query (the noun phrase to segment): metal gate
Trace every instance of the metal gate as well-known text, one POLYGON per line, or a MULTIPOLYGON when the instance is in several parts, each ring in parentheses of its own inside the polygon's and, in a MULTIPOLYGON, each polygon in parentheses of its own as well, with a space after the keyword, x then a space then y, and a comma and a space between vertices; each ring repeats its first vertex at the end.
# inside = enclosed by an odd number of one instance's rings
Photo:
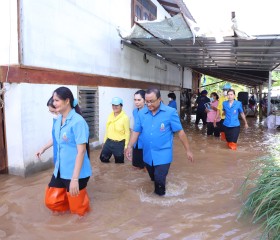
MULTIPOLYGON (((3 94, 1 95, 0 93, 0 173, 7 173, 7 158, 6 149, 5 132, 4 116, 3 99, 3 94)), ((0 82, 0 91, 2 86, 2 85, 0 82)))

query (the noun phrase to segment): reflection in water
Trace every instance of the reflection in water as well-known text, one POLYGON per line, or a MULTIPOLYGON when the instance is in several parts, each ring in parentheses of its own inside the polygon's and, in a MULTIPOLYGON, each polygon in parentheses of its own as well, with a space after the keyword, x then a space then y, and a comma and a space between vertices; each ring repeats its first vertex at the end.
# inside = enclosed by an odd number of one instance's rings
POLYGON ((195 159, 194 164, 188 162, 183 147, 175 135, 174 161, 169 171, 166 197, 159 197, 153 193, 154 187, 148 176, 147 172, 135 170, 128 161, 124 165, 108 164, 101 164, 98 159, 100 150, 92 151, 93 176, 89 182, 88 190, 91 201, 92 211, 82 219, 69 214, 54 216, 44 207, 44 190, 51 177, 52 170, 45 171, 24 179, 24 178, 14 176, 0 175, 0 239, 102 239, 174 239, 195 240, 232 239, 236 240, 247 239, 259 239, 260 233, 259 226, 251 224, 250 219, 238 219, 241 203, 239 196, 239 188, 250 168, 250 160, 262 156, 275 149, 279 142, 280 134, 277 130, 269 131, 262 127, 261 123, 254 119, 247 119, 252 127, 246 131, 242 128, 237 151, 228 150, 225 143, 213 137, 206 137, 206 128, 201 126, 195 127, 193 123, 184 123, 190 140, 195 159))

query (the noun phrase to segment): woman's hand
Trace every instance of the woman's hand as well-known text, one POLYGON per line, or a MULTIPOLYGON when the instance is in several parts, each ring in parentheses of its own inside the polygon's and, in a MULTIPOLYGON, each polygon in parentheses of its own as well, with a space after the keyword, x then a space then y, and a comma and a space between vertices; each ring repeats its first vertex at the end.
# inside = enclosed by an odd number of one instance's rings
POLYGON ((78 179, 71 179, 69 189, 69 193, 70 191, 71 196, 77 196, 79 193, 79 183, 78 179))
POLYGON ((41 156, 45 151, 45 148, 40 149, 36 154, 36 156, 39 160, 41 156))

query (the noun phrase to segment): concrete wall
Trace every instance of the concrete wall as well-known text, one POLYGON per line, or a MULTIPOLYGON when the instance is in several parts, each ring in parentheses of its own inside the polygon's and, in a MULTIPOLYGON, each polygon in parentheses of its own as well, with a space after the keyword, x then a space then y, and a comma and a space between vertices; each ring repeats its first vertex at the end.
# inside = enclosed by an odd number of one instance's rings
POLYGON ((188 68, 184 68, 183 79, 183 88, 193 89, 192 88, 192 71, 189 69, 188 68))
POLYGON ((1 0, 0 3, 0 30, 1 34, 0 41, 0 65, 17 64, 18 64, 18 38, 17 25, 18 27, 17 20, 17 0, 1 0))
MULTIPOLYGON (((159 60, 149 57, 149 63, 148 64, 143 61, 143 53, 127 47, 122 48, 120 43, 121 39, 117 30, 118 27, 129 31, 131 27, 131 0, 111 1, 113 0, 95 1, 77 1, 55 0, 22 0, 22 11, 21 20, 23 55, 22 57, 24 65, 36 66, 71 71, 104 75, 109 76, 121 77, 134 80, 142 80, 152 82, 168 83, 174 85, 179 85, 182 78, 180 72, 177 67, 170 64, 160 63, 159 60), (167 64, 167 71, 162 70, 167 64)), ((158 8, 158 19, 162 19, 168 15, 156 1, 158 8)))

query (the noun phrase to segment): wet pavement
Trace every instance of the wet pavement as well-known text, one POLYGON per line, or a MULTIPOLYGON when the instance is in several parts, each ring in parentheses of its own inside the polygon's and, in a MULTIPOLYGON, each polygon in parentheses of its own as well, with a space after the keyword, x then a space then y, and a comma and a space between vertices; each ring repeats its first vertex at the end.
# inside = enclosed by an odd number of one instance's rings
POLYGON ((241 129, 237 152, 229 150, 224 142, 212 136, 206 136, 206 129, 201 125, 195 127, 193 117, 190 122, 183 123, 192 147, 195 163, 187 162, 184 149, 176 135, 174 142, 174 161, 171 166, 167 180, 167 193, 165 197, 158 197, 153 192, 153 184, 145 171, 134 169, 128 160, 122 165, 116 165, 112 160, 110 164, 102 164, 98 158, 100 150, 93 150, 91 154, 93 170, 93 175, 89 182, 88 191, 91 202, 91 212, 82 218, 69 214, 54 216, 44 207, 44 190, 50 179, 52 173, 52 169, 25 178, 0 174, 0 239, 66 239, 70 240, 79 239, 126 239, 130 240, 139 239, 180 239, 185 240, 246 239, 250 240, 259 239, 261 232, 258 225, 252 225, 250 217, 238 219, 242 203, 240 196, 240 187, 252 165, 250 161, 274 151, 280 140, 280 130, 268 131, 256 118, 248 118, 249 129, 241 129))

